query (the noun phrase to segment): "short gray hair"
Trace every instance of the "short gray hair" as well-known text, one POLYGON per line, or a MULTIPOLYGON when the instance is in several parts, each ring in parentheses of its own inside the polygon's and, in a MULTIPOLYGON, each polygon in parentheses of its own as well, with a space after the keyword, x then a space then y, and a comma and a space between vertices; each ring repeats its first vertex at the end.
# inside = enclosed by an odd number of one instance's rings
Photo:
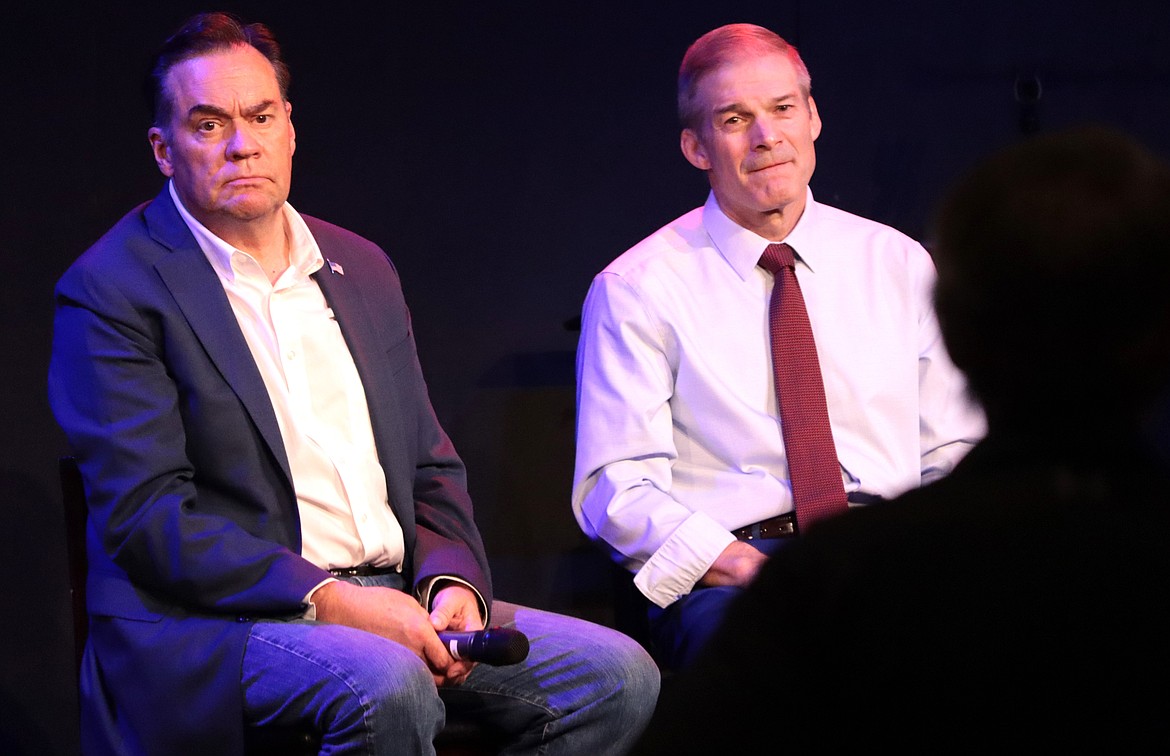
POLYGON ((777 53, 788 56, 796 69, 799 85, 806 100, 811 95, 811 78, 807 68, 795 47, 770 30, 753 24, 739 23, 722 26, 706 33, 691 45, 684 56, 678 75, 678 111, 681 124, 684 128, 696 129, 700 127, 703 118, 697 98, 698 85, 705 76, 721 66, 746 53, 777 53))

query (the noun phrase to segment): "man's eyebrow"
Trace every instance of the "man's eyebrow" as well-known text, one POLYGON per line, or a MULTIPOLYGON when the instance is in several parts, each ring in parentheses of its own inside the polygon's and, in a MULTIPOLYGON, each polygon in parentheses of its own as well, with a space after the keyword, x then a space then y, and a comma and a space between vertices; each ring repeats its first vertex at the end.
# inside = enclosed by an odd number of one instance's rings
POLYGON ((716 108, 714 109, 714 113, 718 115, 735 112, 739 112, 744 110, 744 106, 738 102, 732 102, 716 108))
MULTIPOLYGON (((200 103, 191 107, 188 111, 188 117, 193 117, 201 115, 209 115, 229 119, 233 116, 228 111, 218 106, 204 103, 200 103)), ((244 109, 243 114, 246 117, 260 114, 273 108, 275 100, 266 100, 251 106, 244 109)))
MULTIPOLYGON (((718 115, 735 112, 740 112, 748 109, 742 102, 732 102, 719 107, 715 108, 714 113, 718 115)), ((799 94, 795 92, 777 96, 770 100, 771 105, 781 104, 785 102, 797 99, 799 94)))

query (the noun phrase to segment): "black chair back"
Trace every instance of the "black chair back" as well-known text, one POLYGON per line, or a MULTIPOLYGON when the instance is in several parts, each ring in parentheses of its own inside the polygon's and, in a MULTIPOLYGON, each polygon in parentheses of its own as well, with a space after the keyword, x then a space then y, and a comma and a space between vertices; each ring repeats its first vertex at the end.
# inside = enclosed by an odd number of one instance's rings
POLYGON ((68 561, 75 658, 74 670, 79 670, 88 632, 88 618, 86 610, 86 584, 87 562, 86 525, 87 514, 84 484, 75 458, 67 455, 58 459, 58 468, 63 506, 68 561))

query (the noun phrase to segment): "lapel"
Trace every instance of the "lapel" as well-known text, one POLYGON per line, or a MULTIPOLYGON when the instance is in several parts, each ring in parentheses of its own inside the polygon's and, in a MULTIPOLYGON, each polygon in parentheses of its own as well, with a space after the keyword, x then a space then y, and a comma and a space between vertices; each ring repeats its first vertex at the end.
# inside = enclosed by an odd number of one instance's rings
POLYGON ((164 189, 146 209, 145 218, 152 237, 171 252, 156 263, 155 268, 211 361, 238 397, 291 484, 291 474, 278 423, 265 386, 217 275, 174 206, 168 190, 164 189))
POLYGON ((366 304, 357 276, 336 273, 331 270, 330 258, 341 250, 325 248, 328 243, 324 235, 314 233, 327 263, 313 275, 334 314, 363 386, 379 453, 384 455, 389 451, 384 447, 388 439, 381 424, 383 407, 394 406, 388 392, 393 392, 393 382, 388 380, 389 370, 383 345, 377 334, 380 332, 366 304))
POLYGON ((391 380, 385 341, 380 336, 383 332, 383 322, 370 310, 371 302, 377 301, 368 289, 363 288, 362 266, 352 259, 348 248, 332 234, 328 232, 328 226, 309 216, 302 216, 314 237, 326 262, 313 276, 333 312, 354 362, 365 392, 377 444, 381 453, 387 440, 380 424, 382 408, 392 406, 394 384, 391 380))
MULTIPOLYGON (((329 254, 337 250, 328 251, 322 246, 322 253, 327 262, 313 276, 334 314, 364 386, 375 386, 378 373, 374 364, 376 360, 376 344, 370 343, 374 333, 373 324, 360 296, 348 278, 343 274, 332 272, 329 254)), ((319 235, 315 235, 319 245, 324 243, 319 235)), ((367 389, 366 394, 371 395, 371 390, 367 389)))
MULTIPOLYGON (((333 271, 329 262, 340 262, 345 268, 356 271, 359 266, 345 264, 346 250, 334 246, 328 234, 319 233, 311 218, 304 215, 327 263, 313 275, 333 312, 351 355, 363 386, 376 446, 390 492, 390 506, 401 523, 413 522, 414 515, 405 505, 411 500, 409 495, 402 493, 395 495, 395 484, 410 486, 410 480, 403 480, 399 472, 410 467, 402 440, 401 420, 392 409, 400 406, 397 383, 391 379, 392 367, 389 363, 384 341, 378 337, 382 331, 370 311, 366 300, 369 293, 361 291, 361 276, 340 274, 333 271)), ((407 542, 409 547, 411 537, 408 533, 407 542)))

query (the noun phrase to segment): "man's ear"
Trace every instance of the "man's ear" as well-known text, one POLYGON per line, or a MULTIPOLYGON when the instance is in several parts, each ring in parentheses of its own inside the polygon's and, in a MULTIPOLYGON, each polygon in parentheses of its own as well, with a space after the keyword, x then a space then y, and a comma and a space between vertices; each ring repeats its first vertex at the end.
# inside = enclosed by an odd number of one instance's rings
POLYGON ((170 148, 165 134, 159 127, 153 127, 148 130, 148 138, 157 166, 164 176, 173 177, 174 171, 170 153, 170 148))
POLYGON ((290 154, 295 153, 296 143, 295 127, 293 125, 291 117, 291 113, 292 107, 291 102, 286 101, 284 103, 290 136, 290 154))
POLYGON ((812 140, 815 141, 820 135, 822 127, 822 123, 814 100, 811 95, 807 99, 810 116, 810 128, 812 140))
POLYGON ((680 147, 687 160, 698 169, 706 171, 711 169, 711 163, 700 136, 692 129, 688 128, 682 131, 680 138, 680 147))

